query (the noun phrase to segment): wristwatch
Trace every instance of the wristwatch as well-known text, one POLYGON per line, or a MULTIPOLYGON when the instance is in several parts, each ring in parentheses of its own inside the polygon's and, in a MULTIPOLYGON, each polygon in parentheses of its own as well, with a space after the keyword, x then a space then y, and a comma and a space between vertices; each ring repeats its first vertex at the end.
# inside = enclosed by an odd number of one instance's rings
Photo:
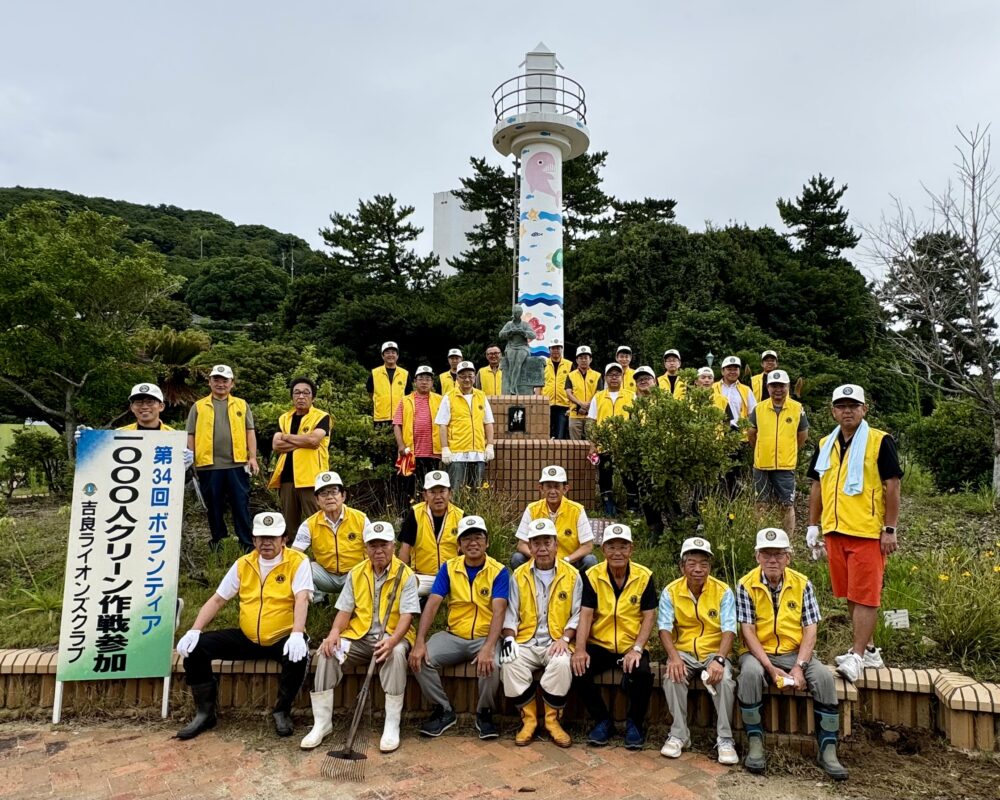
POLYGON ((804 672, 810 662, 804 660, 802 661, 797 662, 796 666, 797 666, 804 672))
POLYGON ((643 648, 637 645, 633 645, 632 650, 640 654, 641 655, 643 651, 643 648))
POLYGON ((896 526, 883 526, 883 532, 890 535, 896 535, 897 531, 896 526))
POLYGON ((724 667, 726 664, 726 659, 720 655, 715 655, 712 660, 719 664, 719 665, 724 667))
POLYGON ((565 635, 561 637, 561 639, 564 643, 568 644, 572 641, 569 637, 565 635))

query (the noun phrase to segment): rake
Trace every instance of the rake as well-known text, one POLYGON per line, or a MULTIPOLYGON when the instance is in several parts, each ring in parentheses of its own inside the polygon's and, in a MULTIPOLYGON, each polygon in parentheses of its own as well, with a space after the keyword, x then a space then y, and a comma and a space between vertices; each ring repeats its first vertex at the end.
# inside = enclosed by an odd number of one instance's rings
MULTIPOLYGON (((370 710, 370 685, 376 668, 376 656, 373 652, 361 690, 356 700, 351 722, 343 749, 328 751, 321 766, 321 774, 326 777, 350 781, 363 781, 365 772, 365 765, 368 758, 366 752, 369 736, 371 715, 370 710), (369 712, 369 725, 360 731, 360 724, 367 708, 369 712)), ((402 564, 397 573, 382 622, 382 626, 379 641, 386 636, 388 620, 395 601, 404 570, 402 564)))

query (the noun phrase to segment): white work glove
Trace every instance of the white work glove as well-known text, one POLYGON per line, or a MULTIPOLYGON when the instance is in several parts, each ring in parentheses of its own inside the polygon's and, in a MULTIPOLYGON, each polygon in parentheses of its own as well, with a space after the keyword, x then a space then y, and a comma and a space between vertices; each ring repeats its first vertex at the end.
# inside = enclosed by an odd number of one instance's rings
POLYGON ((814 548, 819 544, 820 530, 818 525, 811 525, 807 527, 806 538, 806 543, 810 548, 814 548))
POLYGON ((505 638, 500 647, 500 652, 498 661, 501 665, 513 662, 517 657, 519 650, 519 646, 513 637, 509 636, 505 638))
POLYGON ((179 640, 176 646, 176 651, 183 657, 188 657, 198 644, 201 634, 201 630, 191 629, 179 640))
POLYGON ((80 438, 83 431, 92 429, 91 427, 80 424, 76 428, 74 432, 74 439, 75 443, 79 443, 80 438))
POLYGON ((485 450, 485 461, 489 462, 495 459, 495 452, 494 445, 490 444, 487 444, 485 450))
POLYGON ((286 641, 283 650, 283 655, 287 656, 290 662, 296 663, 307 657, 309 650, 302 632, 292 632, 286 641))
POLYGON ((194 455, 193 451, 189 448, 185 448, 183 456, 183 461, 185 469, 189 468, 193 463, 194 459, 194 455))
POLYGON ((452 463, 453 457, 450 448, 446 447, 442 447, 441 457, 441 461, 446 467, 452 463))

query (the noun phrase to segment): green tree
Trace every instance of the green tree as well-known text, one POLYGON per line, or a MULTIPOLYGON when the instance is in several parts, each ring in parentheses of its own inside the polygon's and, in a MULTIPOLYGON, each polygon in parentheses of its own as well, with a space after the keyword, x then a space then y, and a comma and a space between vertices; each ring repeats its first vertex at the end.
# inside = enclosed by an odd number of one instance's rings
POLYGON ((163 259, 147 245, 136 245, 125 238, 126 223, 88 211, 61 214, 52 203, 28 203, 13 210, 0 224, 0 372, 0 383, 17 392, 41 411, 46 421, 63 430, 67 451, 72 453, 73 435, 84 393, 97 377, 121 376, 121 364, 136 361, 132 336, 145 326, 145 315, 151 304, 169 294, 176 284, 164 271, 163 259))
POLYGON ((210 347, 211 339, 205 332, 190 329, 178 332, 165 326, 157 330, 151 329, 140 334, 137 339, 142 357, 152 366, 156 374, 156 381, 163 393, 167 406, 189 407, 202 393, 195 387, 207 380, 208 368, 193 363, 196 358, 210 347))
POLYGON ((198 276, 191 281, 186 292, 186 301, 196 313, 215 319, 236 322, 249 322, 274 311, 284 298, 289 280, 286 274, 265 259, 258 257, 224 257, 205 260, 205 266, 198 276))
POLYGON ((849 213, 839 204, 848 188, 847 184, 835 189, 835 181, 820 174, 810 178, 808 183, 804 185, 800 196, 793 201, 779 199, 776 203, 783 223, 793 231, 789 235, 799 242, 800 250, 807 260, 838 258, 843 251, 853 249, 861 238, 848 223, 849 213))
POLYGON ((569 161, 563 162, 563 209, 564 249, 569 251, 578 240, 592 234, 601 228, 605 215, 613 204, 614 198, 606 194, 602 188, 603 178, 600 173, 606 164, 607 150, 583 154, 569 161))

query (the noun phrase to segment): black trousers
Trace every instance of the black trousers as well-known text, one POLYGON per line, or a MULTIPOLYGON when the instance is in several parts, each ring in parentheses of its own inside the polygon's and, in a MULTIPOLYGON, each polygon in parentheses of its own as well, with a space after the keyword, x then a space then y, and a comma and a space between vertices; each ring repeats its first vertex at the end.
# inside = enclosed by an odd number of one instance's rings
MULTIPOLYGON (((594 681, 597 676, 617 666, 622 656, 607 650, 595 644, 587 643, 587 652, 590 657, 590 664, 586 673, 582 676, 574 678, 575 688, 584 701, 588 714, 596 723, 611 718, 611 714, 602 696, 601 689, 594 681)), ((639 664, 631 673, 623 674, 621 689, 625 693, 628 703, 626 715, 636 726, 641 728, 647 712, 653 685, 653 677, 650 666, 649 652, 644 650, 639 664)))
MULTIPOLYGON (((599 453, 598 472, 598 480, 599 490, 602 495, 613 493, 613 484, 614 466, 611 454, 599 453)), ((625 487, 627 496, 632 497, 638 497, 638 482, 629 472, 622 471, 622 481, 625 487)))
POLYGON ((281 662, 281 669, 277 699, 274 710, 290 712, 294 698, 303 685, 309 666, 309 656, 296 663, 290 662, 282 653, 287 636, 268 646, 259 645, 247 638, 239 628, 205 632, 200 637, 197 645, 190 655, 183 660, 187 685, 197 685, 207 683, 213 680, 212 663, 213 659, 228 660, 254 660, 267 659, 281 662))
POLYGON ((569 439, 569 431, 568 408, 564 406, 556 406, 552 405, 550 408, 550 439, 569 439))
POLYGON ((440 461, 438 457, 415 457, 415 468, 413 474, 407 477, 402 479, 404 485, 405 499, 406 504, 402 511, 408 510, 410 502, 416 497, 419 498, 423 489, 424 480, 427 473, 435 470, 439 468, 440 461))

